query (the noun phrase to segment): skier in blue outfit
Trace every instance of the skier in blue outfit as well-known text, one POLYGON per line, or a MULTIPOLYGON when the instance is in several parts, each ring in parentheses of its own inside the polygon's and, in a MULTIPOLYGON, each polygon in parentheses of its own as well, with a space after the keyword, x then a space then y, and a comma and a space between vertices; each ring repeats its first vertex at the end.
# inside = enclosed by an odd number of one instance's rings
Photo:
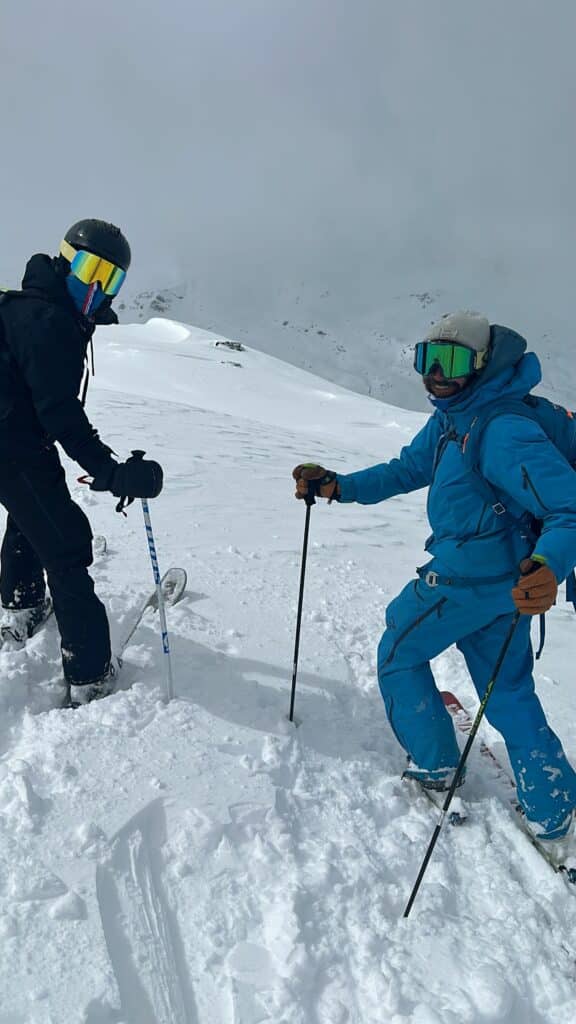
POLYGON ((435 684, 429 662, 454 643, 462 653, 478 694, 482 697, 516 609, 522 614, 486 710, 489 721, 503 735, 516 779, 518 798, 534 836, 551 841, 572 835, 576 812, 576 775, 546 718, 535 691, 530 627, 532 615, 545 613, 555 601, 558 585, 576 566, 576 473, 536 421, 507 411, 492 418, 483 432, 479 457, 479 471, 502 499, 501 509, 477 489, 462 450, 477 415, 500 400, 522 399, 542 380, 537 355, 526 352, 526 340, 509 328, 494 325, 478 314, 459 312, 443 317, 416 346, 415 367, 421 374, 435 413, 396 460, 344 476, 311 464, 295 467, 296 497, 305 498, 311 479, 319 496, 345 503, 374 504, 401 493, 429 487, 427 510, 433 533, 425 545, 432 559, 386 608, 386 629, 378 647, 378 680, 391 728, 408 756, 407 774, 427 788, 448 789, 460 756, 453 723, 435 684), (520 526, 532 516, 542 523, 538 538, 520 526))

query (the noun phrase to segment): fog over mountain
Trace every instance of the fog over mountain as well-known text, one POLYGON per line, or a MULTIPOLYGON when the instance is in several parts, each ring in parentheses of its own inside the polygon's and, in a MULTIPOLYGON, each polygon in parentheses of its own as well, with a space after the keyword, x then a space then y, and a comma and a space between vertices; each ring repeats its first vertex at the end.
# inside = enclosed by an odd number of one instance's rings
MULTIPOLYGON (((126 289, 124 319, 147 318, 159 303, 166 314, 242 338, 354 388, 417 408, 423 406, 421 389, 409 373, 409 346, 434 316, 454 307, 476 308, 527 333, 536 349, 553 363, 572 341, 572 261, 574 230, 574 129, 576 8, 569 0, 466 3, 455 1, 315 0, 299 5, 263 0, 169 0, 161 6, 134 0, 93 11, 66 0, 50 5, 4 0, 0 17, 0 90, 4 98, 2 120, 0 281, 14 286, 31 251, 54 251, 67 224, 81 216, 96 215, 120 222, 132 242, 134 261, 126 289)), ((559 372, 547 381, 548 389, 569 402, 573 388, 559 372)))

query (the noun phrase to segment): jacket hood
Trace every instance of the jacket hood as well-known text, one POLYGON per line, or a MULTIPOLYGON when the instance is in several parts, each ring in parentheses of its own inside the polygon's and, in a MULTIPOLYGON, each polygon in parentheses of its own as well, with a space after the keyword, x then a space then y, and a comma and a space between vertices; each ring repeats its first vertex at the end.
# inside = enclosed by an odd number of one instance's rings
POLYGON ((44 254, 36 254, 28 261, 22 282, 22 290, 40 293, 48 299, 69 308, 70 302, 63 278, 57 271, 52 258, 44 254))
POLYGON ((534 353, 526 353, 527 343, 523 337, 512 329, 498 325, 491 325, 491 353, 490 360, 484 369, 479 372, 473 383, 460 394, 450 399, 429 399, 434 407, 450 414, 457 414, 471 411, 475 412, 480 408, 500 397, 513 398, 522 398, 541 382, 542 376, 540 361, 534 353))

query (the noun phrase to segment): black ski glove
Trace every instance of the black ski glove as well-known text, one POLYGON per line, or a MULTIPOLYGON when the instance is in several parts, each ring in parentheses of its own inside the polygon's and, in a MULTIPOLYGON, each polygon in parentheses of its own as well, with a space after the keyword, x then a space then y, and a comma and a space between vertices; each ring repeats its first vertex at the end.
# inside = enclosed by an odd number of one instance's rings
POLYGON ((163 484, 163 472, 161 467, 156 461, 139 458, 133 456, 125 462, 119 464, 112 461, 94 476, 90 488, 95 491, 108 491, 118 498, 154 498, 160 494, 163 484))

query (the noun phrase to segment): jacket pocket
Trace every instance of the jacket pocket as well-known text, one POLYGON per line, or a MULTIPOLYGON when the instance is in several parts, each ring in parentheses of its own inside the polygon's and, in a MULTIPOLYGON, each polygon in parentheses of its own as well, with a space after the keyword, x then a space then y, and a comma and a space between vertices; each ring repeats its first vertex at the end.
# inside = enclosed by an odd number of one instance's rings
POLYGON ((543 502, 530 477, 526 467, 522 465, 521 467, 522 479, 522 485, 524 490, 530 490, 536 500, 544 512, 550 511, 547 505, 543 502))
POLYGON ((392 660, 399 646, 406 638, 412 632, 424 621, 436 611, 440 615, 441 607, 446 603, 447 597, 442 597, 420 615, 403 630, 398 637, 392 647, 388 656, 383 664, 388 665, 392 660))

